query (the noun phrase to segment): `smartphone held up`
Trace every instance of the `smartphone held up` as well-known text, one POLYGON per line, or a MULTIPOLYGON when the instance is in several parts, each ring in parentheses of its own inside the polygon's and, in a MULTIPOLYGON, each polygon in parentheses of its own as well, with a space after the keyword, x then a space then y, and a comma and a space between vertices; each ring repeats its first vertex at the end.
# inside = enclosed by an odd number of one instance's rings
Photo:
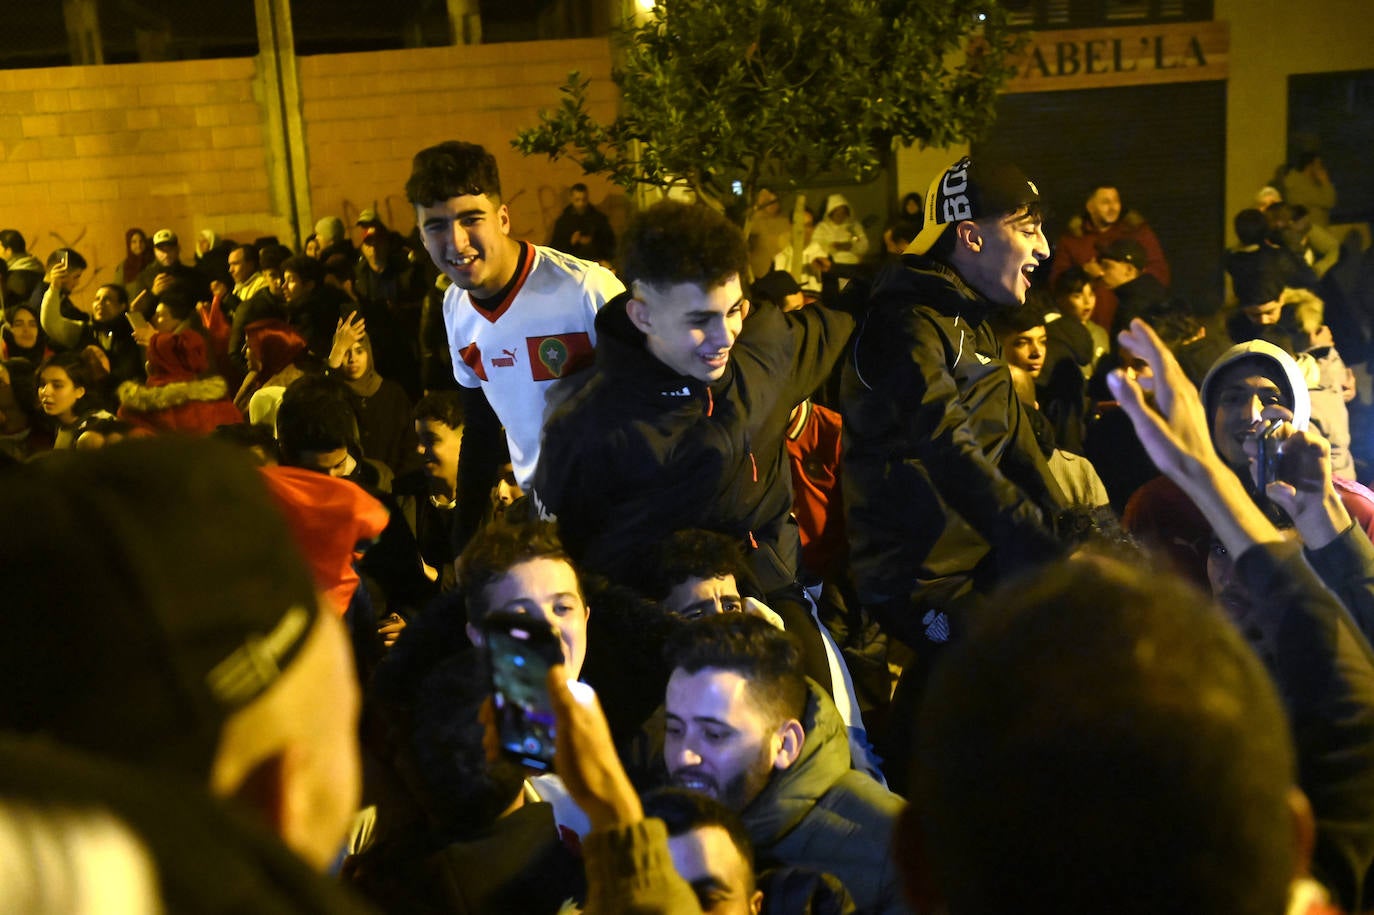
POLYGON ((552 767, 555 753, 554 714, 546 686, 547 675, 552 666, 563 663, 561 643, 555 630, 542 619, 519 613, 497 613, 489 616, 483 623, 483 635, 492 681, 492 693, 500 742, 503 752, 527 767, 543 771, 552 767))
POLYGON ((1280 479, 1280 464, 1282 439, 1279 437, 1284 421, 1275 419, 1267 422, 1256 434, 1256 446, 1257 483, 1261 491, 1270 484, 1280 479))

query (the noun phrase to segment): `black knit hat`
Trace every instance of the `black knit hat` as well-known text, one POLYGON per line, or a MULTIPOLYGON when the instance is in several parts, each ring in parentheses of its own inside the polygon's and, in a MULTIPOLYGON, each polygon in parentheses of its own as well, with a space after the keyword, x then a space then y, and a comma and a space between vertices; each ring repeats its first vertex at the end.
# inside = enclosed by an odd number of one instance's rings
POLYGON ((220 443, 169 437, 128 441, 99 450, 61 453, 0 475, 0 512, 16 535, 0 554, 0 576, 7 633, 0 651, 0 680, 5 696, 0 728, 49 735, 57 741, 132 762, 175 770, 199 779, 207 778, 224 720, 267 690, 298 653, 317 616, 315 587, 281 516, 244 453, 220 443))
POLYGON ((788 296, 801 292, 801 288, 795 279, 785 271, 775 269, 753 281, 751 285, 751 293, 753 298, 760 301, 768 301, 782 309, 788 296))
POLYGON ((1148 259, 1148 255, 1145 249, 1139 242, 1129 238, 1119 238, 1100 249, 1098 253, 1099 259, 1115 261, 1129 264, 1139 270, 1144 270, 1148 259))

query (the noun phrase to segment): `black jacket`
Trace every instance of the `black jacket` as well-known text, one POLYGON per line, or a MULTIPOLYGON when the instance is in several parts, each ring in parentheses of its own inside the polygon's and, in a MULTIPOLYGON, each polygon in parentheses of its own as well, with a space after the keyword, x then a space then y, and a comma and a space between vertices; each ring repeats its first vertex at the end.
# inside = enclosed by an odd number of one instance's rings
POLYGON ((854 335, 851 355, 844 367, 841 389, 844 418, 843 486, 852 565, 861 599, 870 604, 909 599, 923 606, 941 606, 975 588, 982 590, 1024 563, 1057 555, 1061 548, 1052 531, 1053 515, 1068 504, 1050 473, 1016 394, 998 342, 985 319, 995 306, 970 289, 949 266, 909 254, 876 278, 869 314, 854 335))
POLYGON ((1374 654, 1350 614, 1368 616, 1374 582, 1374 555, 1363 532, 1353 525, 1343 536, 1320 550, 1306 552, 1310 561, 1345 603, 1345 608, 1314 576, 1294 543, 1254 546, 1236 560, 1236 571, 1252 596, 1264 595, 1259 615, 1268 648, 1258 650, 1273 677, 1288 715, 1297 754, 1298 784, 1310 801, 1317 825, 1312 874, 1329 889, 1343 911, 1365 911, 1374 905, 1374 888, 1368 880, 1374 864, 1374 654))
POLYGON ((795 577, 799 548, 783 441, 790 410, 825 379, 854 327, 850 316, 816 306, 786 315, 770 304, 759 305, 746 319, 722 378, 710 384, 675 373, 647 351, 644 335, 631 324, 622 301, 611 301, 597 314, 597 362, 590 379, 547 420, 533 487, 537 504, 557 516, 566 545, 583 568, 625 581, 636 560, 667 534, 685 528, 704 528, 735 536, 748 547, 754 571, 766 592, 790 583, 795 577))
POLYGON ((551 236, 550 247, 590 261, 609 261, 615 254, 615 234, 606 216, 589 203, 582 213, 578 213, 571 205, 567 206, 555 223, 551 236), (572 243, 572 237, 575 232, 589 237, 591 241, 572 243))
POLYGON ((456 572, 453 565, 462 550, 460 515, 458 507, 438 508, 432 501, 428 479, 422 469, 417 469, 396 477, 393 483, 392 494, 402 515, 413 534, 423 561, 439 572, 439 590, 445 592, 457 588, 456 572))

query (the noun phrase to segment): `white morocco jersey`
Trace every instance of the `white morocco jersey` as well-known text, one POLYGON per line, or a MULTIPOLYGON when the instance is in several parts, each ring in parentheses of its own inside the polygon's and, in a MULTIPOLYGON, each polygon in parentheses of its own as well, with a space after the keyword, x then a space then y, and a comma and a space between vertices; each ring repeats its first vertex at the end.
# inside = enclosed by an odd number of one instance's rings
POLYGON ((607 301, 625 291, 622 283, 607 268, 546 247, 520 242, 526 248, 523 268, 508 292, 489 312, 474 306, 466 290, 451 286, 444 295, 443 311, 456 380, 466 388, 481 388, 505 429, 515 477, 522 488, 528 488, 537 462, 548 388, 555 382, 590 367, 594 360, 595 314, 607 301))

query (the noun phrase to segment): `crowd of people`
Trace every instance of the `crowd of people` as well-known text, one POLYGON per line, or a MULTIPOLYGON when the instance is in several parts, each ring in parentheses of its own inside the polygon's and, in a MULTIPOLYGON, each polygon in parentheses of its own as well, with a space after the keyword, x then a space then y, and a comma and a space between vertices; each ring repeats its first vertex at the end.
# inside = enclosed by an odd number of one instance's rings
POLYGON ((1374 314, 1374 263, 1356 235, 1322 266, 1299 208, 1267 194, 1235 218, 1239 248, 1219 253, 1236 300, 1223 316, 1200 313, 1172 292, 1165 247, 1112 183, 1085 188, 1083 211, 1050 246, 1036 183, 1013 164, 961 158, 904 201, 877 246, 841 194, 790 224, 773 190, 760 192, 750 238, 712 207, 665 200, 634 215, 618 237, 577 184, 547 246, 515 238, 495 158, 479 145, 451 140, 417 152, 405 190, 417 220, 407 239, 364 210, 353 229, 323 218, 297 254, 271 238, 236 244, 203 232, 188 263, 173 229, 131 230, 117 275, 88 280, 81 252, 64 246, 39 261, 16 230, 0 231, 5 319, 0 367, 0 508, 16 533, 0 564, 13 631, 0 654, 9 699, 0 734, 0 899, 10 911, 640 913, 1363 912, 1374 906, 1374 492, 1360 402, 1374 314))

